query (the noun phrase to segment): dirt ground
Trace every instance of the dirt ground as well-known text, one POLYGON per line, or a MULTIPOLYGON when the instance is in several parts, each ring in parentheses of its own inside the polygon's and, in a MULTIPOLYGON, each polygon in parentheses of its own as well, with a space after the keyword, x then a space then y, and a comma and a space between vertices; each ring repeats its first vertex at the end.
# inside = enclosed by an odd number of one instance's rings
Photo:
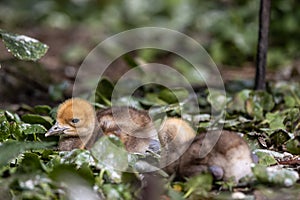
MULTIPOLYGON (((0 43, 0 61, 1 65, 0 72, 0 108, 5 109, 15 109, 21 104, 35 105, 42 104, 55 105, 61 100, 52 98, 49 94, 50 90, 55 86, 59 87, 59 84, 62 88, 62 99, 69 98, 72 94, 72 86, 76 77, 76 73, 86 53, 93 49, 95 45, 102 41, 92 41, 96 30, 93 31, 87 30, 82 27, 78 27, 66 30, 51 28, 40 27, 18 32, 37 39, 49 46, 49 50, 43 58, 36 63, 32 62, 21 61, 13 58, 7 51, 2 43, 0 43), (78 56, 68 57, 68 52, 75 46, 81 46, 85 51, 78 56)), ((255 68, 254 63, 246 63, 242 67, 231 67, 218 65, 220 71, 224 82, 236 80, 247 80, 251 82, 254 80, 255 72, 255 68)), ((286 68, 276 72, 268 72, 267 76, 267 80, 290 79, 295 70, 297 78, 299 74, 300 64, 296 62, 295 66, 286 68), (296 65, 296 70, 293 69, 296 65)), ((118 59, 105 74, 113 80, 116 80, 129 69, 124 60, 118 59)), ((161 62, 165 62, 162 57, 161 62)), ((101 38, 105 39, 104 34, 101 38)))

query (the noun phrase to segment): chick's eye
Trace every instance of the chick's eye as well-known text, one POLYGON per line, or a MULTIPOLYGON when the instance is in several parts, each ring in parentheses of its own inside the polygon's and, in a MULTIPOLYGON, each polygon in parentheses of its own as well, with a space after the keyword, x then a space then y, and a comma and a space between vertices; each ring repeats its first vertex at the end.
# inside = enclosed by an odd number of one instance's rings
POLYGON ((74 124, 75 124, 79 122, 80 120, 76 118, 74 118, 70 121, 74 124))

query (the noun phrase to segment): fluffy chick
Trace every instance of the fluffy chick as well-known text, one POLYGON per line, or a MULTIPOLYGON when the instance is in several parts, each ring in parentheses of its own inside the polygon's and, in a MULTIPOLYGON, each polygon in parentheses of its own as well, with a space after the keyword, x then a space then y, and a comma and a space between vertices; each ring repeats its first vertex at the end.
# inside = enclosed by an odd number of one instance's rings
POLYGON ((60 135, 58 150, 71 150, 75 148, 91 148, 92 146, 102 134, 108 135, 113 134, 119 137, 129 152, 144 153, 147 149, 156 150, 160 144, 155 138, 156 132, 154 127, 152 124, 151 119, 146 111, 141 111, 128 107, 118 107, 101 110, 96 112, 91 104, 85 100, 77 98, 67 100, 58 107, 56 123, 45 135, 47 137, 53 135, 60 135))
POLYGON ((211 172, 216 180, 221 180, 219 179, 227 180, 233 177, 237 183, 242 177, 252 174, 251 169, 251 163, 253 163, 250 150, 246 142, 239 136, 236 133, 228 131, 209 131, 209 132, 200 134, 194 139, 189 147, 179 159, 168 166, 165 169, 169 174, 176 173, 177 177, 182 178, 186 177, 190 177, 197 174, 207 172, 211 172), (217 136, 219 138, 214 146, 214 141, 217 136), (203 151, 207 151, 207 155, 206 153, 202 156, 203 151))
POLYGON ((147 111, 138 110, 134 108, 128 107, 113 107, 97 112, 97 117, 99 124, 105 135, 113 134, 120 138, 120 139, 126 147, 127 151, 132 152, 145 153, 147 149, 155 152, 159 151, 160 147, 159 142, 157 138, 157 132, 147 111))
POLYGON ((196 135, 196 133, 190 125, 185 121, 181 119, 177 118, 167 118, 162 124, 158 134, 159 140, 161 144, 161 167, 166 167, 165 170, 171 172, 175 172, 172 170, 173 166, 173 165, 167 166, 173 162, 177 162, 179 158, 189 147, 196 135))
POLYGON ((98 125, 95 111, 92 105, 86 101, 78 98, 77 98, 67 100, 59 105, 57 112, 56 122, 49 130, 45 135, 46 137, 54 135, 60 135, 58 147, 59 150, 71 150, 75 148, 83 148, 90 147, 91 139, 96 138, 102 134, 101 130, 99 130, 99 125, 98 125))

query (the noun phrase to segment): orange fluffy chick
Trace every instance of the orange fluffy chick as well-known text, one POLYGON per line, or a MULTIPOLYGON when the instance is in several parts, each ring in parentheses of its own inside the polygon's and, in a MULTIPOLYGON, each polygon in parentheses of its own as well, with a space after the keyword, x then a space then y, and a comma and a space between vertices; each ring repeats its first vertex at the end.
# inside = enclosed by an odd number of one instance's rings
POLYGON ((128 107, 118 107, 101 110, 96 112, 91 104, 85 100, 77 98, 67 100, 58 107, 56 123, 45 135, 47 137, 53 135, 60 135, 58 150, 71 150, 77 148, 91 148, 96 141, 102 134, 108 135, 113 134, 120 138, 129 152, 144 153, 149 149, 156 151, 160 143, 155 139, 156 135, 156 131, 147 112, 128 107))

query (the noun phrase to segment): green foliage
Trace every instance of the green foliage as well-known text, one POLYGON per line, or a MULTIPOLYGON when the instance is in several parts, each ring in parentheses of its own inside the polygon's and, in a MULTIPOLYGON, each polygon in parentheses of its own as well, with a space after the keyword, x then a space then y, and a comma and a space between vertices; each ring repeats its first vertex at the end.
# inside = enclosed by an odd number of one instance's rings
POLYGON ((31 142, 10 141, 5 141, 0 147, 0 167, 2 167, 8 163, 8 162, 14 158, 15 158, 21 153, 27 150, 38 149, 42 149, 54 145, 51 143, 31 142))
MULTIPOLYGON (((160 156, 150 152, 146 155, 128 153, 121 142, 117 137, 103 137, 99 139, 90 151, 77 149, 67 152, 58 152, 52 149, 54 142, 48 142, 52 138, 45 138, 44 133, 53 123, 56 109, 43 105, 33 107, 22 106, 24 114, 20 117, 15 113, 3 110, 0 111, 0 172, 0 191, 9 197, 45 199, 70 199, 75 194, 79 195, 75 189, 79 187, 83 190, 88 192, 90 198, 96 198, 119 199, 130 199, 137 198, 143 183, 141 172, 152 170, 156 170, 155 174, 163 179, 165 183, 163 195, 175 199, 198 199, 209 198, 213 199, 235 190, 236 184, 230 180, 214 182, 212 176, 208 174, 201 174, 179 182, 174 181, 161 169, 157 168, 160 156), (222 188, 217 196, 214 192, 218 187, 222 188)), ((295 155, 299 153, 299 123, 300 117, 298 100, 300 96, 300 84, 290 82, 289 84, 281 83, 274 85, 270 84, 270 88, 265 92, 246 89, 226 96, 222 95, 216 90, 210 95, 207 90, 199 92, 198 97, 199 105, 189 104, 189 94, 184 88, 177 88, 173 91, 157 85, 150 85, 138 89, 137 93, 130 97, 121 97, 116 101, 122 105, 134 103, 137 108, 146 109, 150 108, 156 122, 166 116, 180 116, 180 108, 188 108, 184 114, 188 120, 193 120, 199 129, 204 130, 217 124, 223 125, 225 129, 244 133, 246 139, 259 158, 259 163, 255 165, 253 169, 254 177, 248 181, 261 184, 265 187, 269 185, 279 185, 283 187, 297 185, 298 173, 293 170, 280 169, 275 168, 285 154, 280 152, 287 151, 295 155), (227 108, 223 111, 226 115, 225 119, 211 123, 211 108, 220 109, 221 104, 227 108), (196 106, 203 108, 200 113, 195 113, 196 106), (272 148, 273 151, 264 151, 264 148, 272 148), (178 104, 179 98, 182 102, 178 104)), ((96 92, 99 98, 97 105, 111 105, 110 96, 114 86, 107 80, 102 80, 96 92)), ((250 184, 251 188, 256 186, 250 184)))

